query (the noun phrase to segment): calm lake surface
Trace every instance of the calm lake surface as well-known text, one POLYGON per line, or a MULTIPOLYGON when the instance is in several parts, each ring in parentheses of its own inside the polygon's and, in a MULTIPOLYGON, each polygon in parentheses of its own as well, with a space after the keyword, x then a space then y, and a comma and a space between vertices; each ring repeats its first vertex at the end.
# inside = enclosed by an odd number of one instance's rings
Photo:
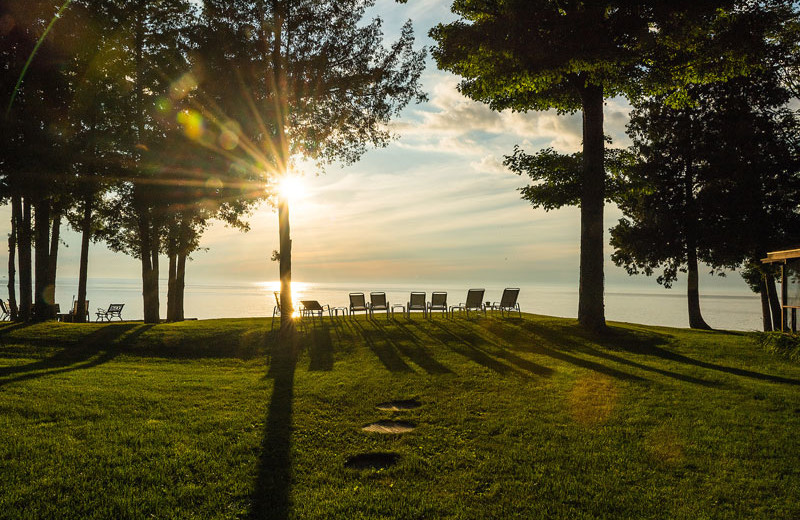
MULTIPOLYGON (((274 304, 273 291, 278 289, 278 282, 252 282, 254 283, 186 284, 185 316, 201 319, 239 317, 272 316, 274 304)), ((657 286, 649 288, 608 286, 605 291, 606 316, 607 320, 678 327, 688 327, 686 296, 677 290, 665 290, 657 286)), ((294 300, 313 299, 332 306, 348 306, 348 292, 361 292, 380 291, 386 292, 390 303, 406 304, 410 291, 426 291, 429 299, 431 291, 448 291, 448 305, 464 302, 469 285, 446 284, 437 286, 421 283, 414 284, 320 283, 294 282, 294 300)), ((760 299, 743 286, 741 291, 722 292, 711 288, 708 294, 701 294, 701 305, 704 318, 714 328, 734 330, 757 330, 761 328, 760 299)), ((578 297, 577 287, 550 285, 522 285, 519 300, 523 312, 568 317, 576 317, 578 297)), ((105 308, 111 303, 124 303, 123 318, 128 319, 142 319, 141 281, 121 279, 96 279, 90 281, 88 295, 92 320, 97 307, 105 308)), ((65 310, 70 307, 77 290, 77 280, 59 280, 56 293, 56 301, 65 310)), ((500 286, 486 286, 486 300, 498 301, 504 288, 500 286)), ((162 318, 166 313, 166 282, 162 280, 161 311, 162 318)))

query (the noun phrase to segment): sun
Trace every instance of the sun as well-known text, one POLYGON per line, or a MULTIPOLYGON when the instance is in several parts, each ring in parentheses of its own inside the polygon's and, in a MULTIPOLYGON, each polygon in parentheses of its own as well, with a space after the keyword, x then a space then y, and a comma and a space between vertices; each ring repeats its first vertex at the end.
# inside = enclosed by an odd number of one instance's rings
POLYGON ((302 178, 298 176, 291 175, 281 178, 278 184, 278 190, 279 196, 288 200, 289 201, 297 201, 305 197, 307 193, 307 190, 302 178))

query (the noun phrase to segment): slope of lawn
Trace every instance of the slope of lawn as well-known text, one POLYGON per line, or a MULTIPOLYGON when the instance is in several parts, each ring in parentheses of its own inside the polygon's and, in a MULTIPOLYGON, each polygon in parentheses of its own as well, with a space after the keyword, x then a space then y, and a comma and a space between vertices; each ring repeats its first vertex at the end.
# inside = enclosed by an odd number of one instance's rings
POLYGON ((295 354, 281 353, 267 319, 213 320, 151 326, 139 323, 4 325, 0 327, 0 518, 659 518, 800 518, 800 364, 764 351, 745 333, 703 332, 615 323, 603 338, 585 334, 570 320, 527 315, 521 319, 481 318, 343 319, 299 328, 295 354), (379 420, 399 420, 415 430, 401 434, 366 433, 361 427, 379 420), (378 410, 377 403, 413 399, 420 407, 398 411, 378 410), (351 456, 383 453, 383 459, 362 461, 351 456))

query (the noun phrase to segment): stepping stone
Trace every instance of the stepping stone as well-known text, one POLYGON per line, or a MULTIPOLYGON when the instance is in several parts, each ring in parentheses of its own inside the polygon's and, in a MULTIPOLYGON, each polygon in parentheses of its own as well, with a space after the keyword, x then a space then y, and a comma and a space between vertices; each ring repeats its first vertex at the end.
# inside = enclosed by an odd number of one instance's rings
POLYGON ((412 423, 404 421, 381 420, 367 425, 362 428, 363 431, 385 434, 398 434, 407 433, 413 431, 415 427, 412 423))
POLYGON ((401 411, 412 410, 420 407, 421 403, 419 401, 411 399, 413 400, 397 400, 380 403, 375 407, 379 410, 386 411, 401 411))
POLYGON ((378 453, 365 453, 352 456, 347 459, 344 464, 346 468, 361 470, 370 469, 384 469, 395 465, 400 460, 400 456, 395 453, 376 452, 378 453))

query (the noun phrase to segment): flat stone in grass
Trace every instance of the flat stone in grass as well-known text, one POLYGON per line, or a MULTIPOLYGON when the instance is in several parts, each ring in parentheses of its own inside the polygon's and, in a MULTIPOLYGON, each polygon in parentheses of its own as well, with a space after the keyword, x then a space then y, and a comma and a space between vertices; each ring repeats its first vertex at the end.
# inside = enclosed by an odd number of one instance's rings
POLYGON ((377 452, 375 453, 367 453, 355 455, 348 458, 345 462, 344 467, 357 470, 374 469, 384 469, 395 465, 400 460, 400 456, 395 453, 377 452))
POLYGON ((421 403, 416 400, 411 399, 409 400, 397 400, 380 403, 375 407, 379 410, 386 411, 401 411, 412 410, 420 407, 421 403))
POLYGON ((412 423, 404 421, 382 420, 367 425, 362 428, 363 431, 384 434, 398 434, 407 433, 413 431, 415 426, 412 423))

